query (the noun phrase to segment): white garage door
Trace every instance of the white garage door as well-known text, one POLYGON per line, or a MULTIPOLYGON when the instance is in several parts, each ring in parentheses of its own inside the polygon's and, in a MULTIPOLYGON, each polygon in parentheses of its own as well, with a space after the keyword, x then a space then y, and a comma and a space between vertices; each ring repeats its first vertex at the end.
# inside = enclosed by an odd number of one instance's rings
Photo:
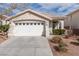
POLYGON ((43 34, 44 28, 44 23, 40 21, 26 21, 24 22, 20 21, 22 22, 17 22, 13 23, 15 24, 13 31, 13 35, 16 36, 41 36, 43 34))

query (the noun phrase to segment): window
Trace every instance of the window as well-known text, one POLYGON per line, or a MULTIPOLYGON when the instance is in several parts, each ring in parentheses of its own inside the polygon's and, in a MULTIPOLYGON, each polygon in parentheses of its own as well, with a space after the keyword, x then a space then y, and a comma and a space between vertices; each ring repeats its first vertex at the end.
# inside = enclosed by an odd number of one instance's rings
POLYGON ((36 23, 33 24, 36 25, 36 23))
POLYGON ((34 23, 29 23, 32 25, 34 23))
POLYGON ((15 23, 15 25, 18 25, 18 23, 15 23))
POLYGON ((22 24, 25 25, 25 23, 22 24))
POLYGON ((29 25, 29 23, 26 24, 29 25))
POLYGON ((40 25, 40 23, 37 24, 40 25))
POLYGON ((18 24, 21 25, 21 23, 18 24))
POLYGON ((41 25, 44 25, 44 23, 41 23, 41 25))

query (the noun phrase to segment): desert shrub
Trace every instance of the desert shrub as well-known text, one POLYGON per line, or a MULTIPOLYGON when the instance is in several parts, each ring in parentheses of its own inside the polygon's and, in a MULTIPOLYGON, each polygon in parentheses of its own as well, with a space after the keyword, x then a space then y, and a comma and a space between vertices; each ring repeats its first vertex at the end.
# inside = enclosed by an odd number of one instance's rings
POLYGON ((63 29, 53 29, 53 34, 56 35, 60 35, 64 34, 65 30, 63 29))
POLYGON ((72 44, 76 46, 79 46, 79 42, 69 42, 72 44))
POLYGON ((68 46, 64 43, 59 43, 59 46, 58 44, 59 51, 66 52, 67 50, 66 46, 68 46))
POLYGON ((78 41, 74 42, 69 42, 74 45, 79 46, 79 38, 75 39, 78 41))
POLYGON ((1 25, 0 27, 0 31, 7 32, 10 26, 8 25, 10 24, 4 24, 6 25, 1 25))
POLYGON ((57 37, 53 37, 51 40, 51 42, 55 43, 59 43, 63 41, 61 37, 55 36, 57 37))
POLYGON ((79 42, 79 38, 75 39, 79 42))
POLYGON ((67 44, 66 44, 62 42, 57 45, 59 46, 54 46, 55 50, 61 52, 67 52, 68 49, 66 48, 67 44))
POLYGON ((60 42, 59 45, 59 47, 66 47, 68 45, 63 42, 60 42))

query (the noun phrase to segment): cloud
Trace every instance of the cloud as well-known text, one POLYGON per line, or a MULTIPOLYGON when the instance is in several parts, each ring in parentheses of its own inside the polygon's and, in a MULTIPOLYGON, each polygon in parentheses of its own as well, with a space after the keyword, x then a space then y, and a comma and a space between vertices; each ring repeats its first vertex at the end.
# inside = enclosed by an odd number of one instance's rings
MULTIPOLYGON (((65 15, 69 13, 75 11, 73 10, 79 9, 79 3, 26 3, 22 4, 20 2, 15 10, 14 9, 12 13, 14 13, 12 14, 11 15, 15 14, 14 15, 17 13, 29 8, 33 9, 34 10, 39 11, 45 13, 53 14, 60 15, 65 15)), ((3 9, 9 8, 11 4, 10 3, 6 4, 8 3, 0 3, 0 11, 5 10, 3 9)))

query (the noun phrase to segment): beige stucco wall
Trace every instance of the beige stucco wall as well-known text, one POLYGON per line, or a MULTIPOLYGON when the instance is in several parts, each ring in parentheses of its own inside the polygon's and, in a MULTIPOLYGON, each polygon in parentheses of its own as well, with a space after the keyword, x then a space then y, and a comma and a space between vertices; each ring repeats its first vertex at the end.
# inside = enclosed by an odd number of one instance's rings
POLYGON ((77 12, 73 14, 72 13, 72 18, 71 23, 72 21, 72 27, 74 28, 78 28, 79 30, 79 11, 77 12))
POLYGON ((29 20, 27 19, 32 20, 30 19, 34 20, 32 19, 37 20, 41 20, 45 21, 46 20, 34 14, 27 12, 29 13, 26 13, 17 17, 16 16, 13 20, 12 18, 12 21, 17 20, 24 20, 22 19, 26 20, 24 19, 29 20))
POLYGON ((64 19, 64 25, 65 27, 71 25, 70 20, 71 22, 71 16, 66 16, 68 17, 64 19))
POLYGON ((11 28, 9 32, 11 32, 14 26, 13 25, 13 21, 20 20, 40 20, 45 21, 46 34, 46 36, 49 36, 50 32, 49 34, 49 21, 46 19, 40 17, 34 14, 30 13, 26 13, 24 14, 14 18, 11 20, 10 19, 11 24, 11 28))
POLYGON ((78 28, 79 30, 79 11, 72 14, 73 15, 68 15, 67 19, 63 20, 65 21, 65 26, 67 26, 71 25, 73 29, 74 28, 78 28))

